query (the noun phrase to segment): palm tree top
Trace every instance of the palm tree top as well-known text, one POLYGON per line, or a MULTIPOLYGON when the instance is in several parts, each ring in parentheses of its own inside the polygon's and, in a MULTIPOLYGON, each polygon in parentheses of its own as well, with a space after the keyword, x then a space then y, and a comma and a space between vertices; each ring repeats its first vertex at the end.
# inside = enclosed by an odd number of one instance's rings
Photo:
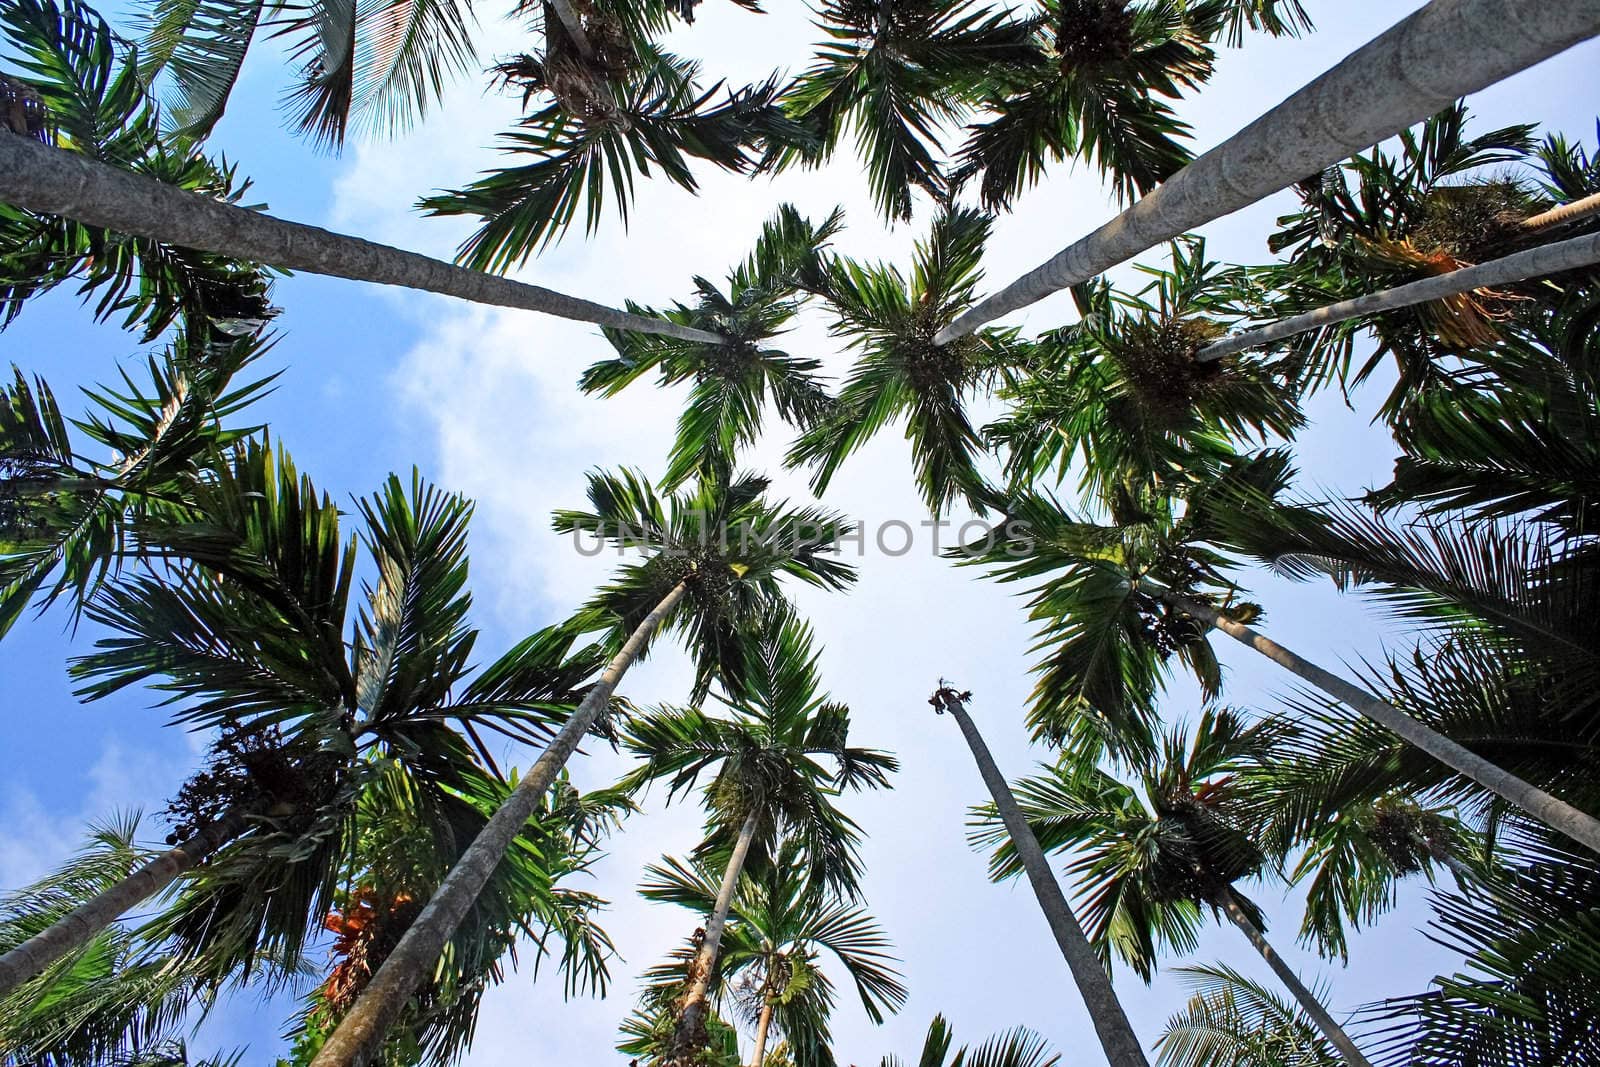
POLYGON ((899 762, 887 752, 849 745, 850 711, 824 694, 810 626, 792 615, 774 622, 747 654, 746 691, 736 697, 717 694, 726 714, 714 715, 699 706, 654 708, 632 718, 624 732, 623 745, 645 761, 622 780, 625 788, 639 791, 658 779, 667 781, 668 801, 701 786, 707 805, 707 837, 696 850, 699 856, 725 854, 745 819, 755 817, 757 826, 749 867, 761 871, 774 862, 781 838, 804 842, 813 880, 853 893, 861 866, 855 852, 860 828, 832 802, 845 791, 886 787, 899 762))

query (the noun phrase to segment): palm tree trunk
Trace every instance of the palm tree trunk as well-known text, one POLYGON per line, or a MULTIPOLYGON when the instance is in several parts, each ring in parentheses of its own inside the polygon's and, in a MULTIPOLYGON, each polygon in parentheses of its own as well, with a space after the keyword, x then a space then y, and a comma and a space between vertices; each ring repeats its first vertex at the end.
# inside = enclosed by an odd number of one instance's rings
POLYGON ((1567 0, 1561 3, 1509 3, 1505 0, 1434 0, 1301 89, 1240 132, 1197 159, 1116 218, 972 308, 936 336, 938 345, 966 335, 985 323, 1100 274, 1157 245, 1245 207, 1393 135, 1463 97, 1559 53, 1600 32, 1600 0, 1567 0))
POLYGON ((39 974, 51 964, 84 945, 133 907, 166 889, 179 876, 195 866, 246 829, 247 823, 243 812, 233 810, 176 847, 166 851, 0 957, 0 997, 39 974))
POLYGON ((592 59, 594 55, 593 47, 584 29, 580 16, 571 5, 570 0, 545 0, 555 12, 567 35, 581 56, 586 60, 592 59))
POLYGON ((539 759, 477 835, 313 1060, 312 1067, 360 1067, 371 1062, 401 1011, 428 974, 505 854, 573 752, 607 705, 616 687, 647 641, 686 593, 686 584, 680 581, 636 627, 539 759))
POLYGON ((946 688, 935 696, 957 721, 998 810, 1052 932, 1088 1010, 1110 1067, 1147 1067, 1147 1061, 1124 1010, 1111 985, 1110 976, 1073 915, 1046 858, 984 742, 959 698, 946 688))
POLYGON ((1530 231, 1538 231, 1570 223, 1600 212, 1600 193, 1594 193, 1575 201, 1564 204, 1524 220, 1522 224, 1523 228, 1530 231))
POLYGON ((1218 896, 1217 902, 1236 926, 1240 929, 1321 1032, 1338 1049, 1350 1067, 1373 1067, 1347 1034, 1265 938, 1264 934, 1241 905, 1237 892, 1226 886, 1218 896))
POLYGON ((1306 660, 1249 627, 1228 618, 1208 606, 1173 593, 1143 579, 1139 587, 1166 604, 1204 622, 1267 657, 1290 672, 1392 732, 1466 778, 1491 791, 1553 829, 1600 853, 1600 821, 1513 775, 1364 690, 1306 660))
POLYGON ((718 957, 721 940, 738 882, 743 870, 758 824, 758 812, 751 811, 743 823, 728 861, 711 917, 692 967, 690 984, 685 996, 673 1041, 674 1053, 680 1063, 691 1063, 693 1052, 699 1048, 706 1013, 708 992, 718 957))
POLYGON ((758 1020, 752 1058, 749 1067, 763 1067, 770 1024, 772 1018, 774 1005, 770 999, 765 999, 758 1020))
POLYGON ((1327 306, 1257 329, 1224 338, 1204 347, 1195 357, 1196 362, 1210 362, 1251 348, 1266 345, 1303 332, 1363 316, 1384 313, 1493 286, 1512 283, 1593 264, 1600 260, 1600 232, 1550 244, 1517 254, 1327 306))
POLYGON ((725 343, 719 335, 650 317, 635 315, 586 300, 391 247, 230 205, 19 136, 0 137, 0 202, 113 230, 248 261, 323 275, 429 291, 479 303, 537 311, 575 320, 711 344, 725 343))

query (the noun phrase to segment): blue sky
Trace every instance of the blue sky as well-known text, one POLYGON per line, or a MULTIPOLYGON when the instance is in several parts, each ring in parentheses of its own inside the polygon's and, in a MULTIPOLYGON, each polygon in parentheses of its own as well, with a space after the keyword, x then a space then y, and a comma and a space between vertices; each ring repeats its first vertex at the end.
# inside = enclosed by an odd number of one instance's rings
MULTIPOLYGON (((629 464, 659 473, 680 399, 638 385, 612 402, 580 398, 573 387, 580 370, 609 351, 593 328, 311 276, 278 283, 280 341, 266 362, 285 373, 258 413, 316 481, 342 501, 373 491, 387 473, 411 468, 477 499, 472 578, 485 657, 570 611, 603 576, 609 559, 585 559, 547 529, 550 509, 579 502, 584 469, 629 464)), ((829 688, 854 708, 858 742, 896 750, 905 764, 894 792, 853 802, 850 811, 869 831, 867 899, 898 945, 913 998, 901 1016, 876 1029, 846 1000, 835 1025, 840 1063, 869 1064, 888 1051, 911 1052, 933 1012, 944 1011, 963 1040, 1022 1023, 1042 1031, 1070 1063, 1096 1060, 1092 1032, 1026 889, 991 885, 964 839, 965 808, 984 796, 957 731, 923 702, 941 675, 977 691, 973 712, 1011 777, 1046 754, 1028 749, 1020 714, 1029 688, 1029 630, 1013 594, 918 550, 904 557, 867 556, 858 588, 847 597, 801 596, 820 633, 829 688)), ((154 812, 194 768, 204 742, 169 727, 146 693, 81 706, 71 695, 63 664, 95 636, 57 611, 22 623, 0 646, 0 746, 11 772, 0 787, 0 888, 19 886, 71 852, 84 821, 132 806, 154 812)), ((491 158, 483 147, 515 114, 511 104, 464 82, 426 124, 391 143, 354 145, 339 158, 320 155, 282 131, 277 103, 286 70, 271 48, 257 50, 213 144, 255 179, 255 197, 278 214, 447 257, 466 230, 459 222, 419 218, 410 207, 418 195, 467 180, 491 158)), ((902 260, 927 218, 889 232, 868 208, 861 173, 844 154, 826 170, 752 182, 708 174, 699 199, 659 184, 643 186, 631 232, 610 219, 590 241, 576 231, 518 276, 608 303, 685 297, 691 274, 720 275, 745 249, 774 203, 789 199, 817 217, 841 202, 849 212, 843 252, 902 260)), ((534 983, 527 967, 488 998, 472 1063, 609 1062, 615 1025, 631 1007, 632 977, 693 928, 690 916, 639 901, 633 889, 643 864, 693 846, 699 817, 692 807, 664 810, 654 796, 599 869, 594 889, 615 901, 608 925, 623 953, 610 999, 562 1004, 555 982, 534 983)), ((1202 147, 1216 143, 1417 4, 1311 2, 1319 33, 1300 41, 1255 40, 1224 56, 1215 82, 1184 110, 1202 147)), ((1325 979, 1340 1010, 1415 990, 1454 961, 1421 934, 1423 887, 1410 887, 1401 908, 1356 942, 1348 970, 1326 966, 1294 946, 1295 902, 1272 884, 1254 891, 1275 921, 1269 936, 1308 976, 1325 979)), ((100 324, 64 289, 30 307, 0 339, 3 358, 48 378, 69 415, 80 409, 74 387, 112 380, 118 365, 137 371, 140 351, 130 335, 100 324)), ((1004 282, 1111 216, 1110 200, 1092 175, 1064 167, 997 222, 988 260, 991 280, 1004 282)), ((1357 662, 1400 640, 1366 604, 1264 577, 1253 583, 1275 637, 1330 667, 1357 662)), ((1394 450, 1369 421, 1385 382, 1351 399, 1319 396, 1297 452, 1305 486, 1353 493, 1386 479, 1394 450)), ((803 63, 811 34, 799 5, 779 4, 763 20, 714 1, 674 44, 737 82, 803 63)), ((1590 139, 1600 47, 1592 42, 1473 99, 1481 129, 1527 120, 1590 139)), ((888 432, 845 468, 826 502, 871 523, 926 518, 910 486, 905 443, 888 432)), ((202 1031, 201 1047, 251 1046, 246 1063, 268 1062, 289 1005, 228 1004, 202 1031)), ((1281 197, 1206 228, 1214 257, 1245 262, 1261 260, 1281 197)), ((1229 668, 1229 701, 1245 707, 1275 708, 1288 683, 1243 649, 1218 648, 1229 668)), ((1181 986, 1165 971, 1151 987, 1120 971, 1117 985, 1147 1043, 1182 1001, 1181 986)), ((677 699, 687 679, 682 654, 664 649, 625 680, 625 693, 640 702, 677 699)), ((1223 959, 1254 975, 1265 972, 1233 929, 1208 932, 1196 961, 1223 959)), ((485 59, 519 47, 521 30, 480 4, 485 59)), ((791 350, 817 354, 836 375, 848 364, 813 322, 799 328, 791 350)), ((1059 295, 1010 319, 1033 331, 1068 321, 1069 309, 1059 295)), ((622 762, 601 753, 573 767, 581 783, 604 782, 622 762)), ((750 461, 775 472, 784 441, 776 435, 750 461)), ((1195 693, 1175 685, 1167 706, 1175 718, 1194 707, 1195 693)), ((804 481, 779 475, 783 491, 803 498, 804 481)))

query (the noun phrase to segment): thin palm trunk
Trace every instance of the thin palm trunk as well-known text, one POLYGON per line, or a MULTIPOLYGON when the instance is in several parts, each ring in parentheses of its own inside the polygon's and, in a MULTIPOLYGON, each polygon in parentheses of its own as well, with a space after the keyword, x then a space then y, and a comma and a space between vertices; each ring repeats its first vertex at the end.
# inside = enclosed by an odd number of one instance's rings
POLYGON ((1206 605, 1175 594, 1147 581, 1140 581, 1141 589, 1172 607, 1202 621, 1267 657, 1298 677, 1379 724, 1468 779, 1498 795, 1547 826, 1600 853, 1600 821, 1506 771, 1370 693, 1308 661, 1245 625, 1230 619, 1206 605))
POLYGON ((1110 1067, 1147 1067, 1147 1060, 1111 983, 1109 974, 1077 922, 1042 851, 986 745, 959 698, 947 688, 936 695, 960 726, 1053 934, 1089 1012, 1110 1067))
POLYGON ((1262 931, 1243 908, 1235 891, 1228 887, 1221 891, 1216 902, 1243 933, 1300 1005, 1302 1009, 1327 1039, 1338 1048, 1346 1062, 1353 1067, 1372 1067, 1370 1062, 1326 1009, 1270 944, 1262 931))
POLYGON ((1153 247, 1256 202, 1381 141, 1466 96, 1559 53, 1600 32, 1600 0, 1508 4, 1505 0, 1433 0, 1211 151, 1205 153, 1122 214, 975 306, 938 334, 935 342, 942 345, 1006 314, 1103 273, 1153 247))
POLYGON ((658 319, 635 315, 593 302, 410 252, 235 206, 21 137, 0 137, 0 202, 113 230, 248 261, 317 274, 434 292, 478 303, 537 311, 579 321, 711 344, 724 343, 719 335, 658 319))
POLYGON ((1543 246, 1517 254, 1327 306, 1262 327, 1222 339, 1204 347, 1195 357, 1196 362, 1214 361, 1251 348, 1266 345, 1300 333, 1363 316, 1384 313, 1482 289, 1561 272, 1600 262, 1600 234, 1590 234, 1543 246))
POLYGON ((587 61, 594 57, 594 50, 584 29, 581 18, 568 0, 545 0, 555 12, 567 35, 581 56, 587 61))
POLYGON ((166 889, 176 878, 204 861, 211 854, 245 830, 248 824, 243 812, 233 811, 133 872, 0 957, 0 997, 42 972, 48 966, 89 942, 129 910, 166 889))
POLYGON ((1523 228, 1530 231, 1537 231, 1571 223, 1600 212, 1600 191, 1566 204, 1561 205, 1522 221, 1523 228))
POLYGON ((769 1030, 774 1008, 771 999, 764 999, 761 1011, 758 1018, 753 1053, 749 1067, 761 1067, 764 1063, 769 1030))
POLYGON ((312 1062, 312 1067, 360 1067, 371 1062, 402 1010, 428 974, 511 845, 531 817, 563 766, 609 703, 613 691, 649 639, 687 592, 686 584, 680 581, 636 627, 538 760, 464 852, 312 1062))
POLYGON ((692 965, 690 985, 685 995, 674 1038, 674 1050, 679 1063, 692 1062, 694 1052, 700 1047, 706 1012, 709 987, 714 974, 722 937, 735 892, 757 829, 759 812, 752 811, 745 818, 728 861, 711 916, 705 930, 705 935, 692 965))

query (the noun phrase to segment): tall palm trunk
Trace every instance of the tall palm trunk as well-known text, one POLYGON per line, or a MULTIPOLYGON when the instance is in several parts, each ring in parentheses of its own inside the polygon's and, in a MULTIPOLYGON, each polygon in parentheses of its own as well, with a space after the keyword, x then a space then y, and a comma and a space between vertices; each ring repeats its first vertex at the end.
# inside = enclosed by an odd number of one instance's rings
POLYGON ((1076 921, 1040 847, 981 736, 966 711, 963 701, 950 689, 941 689, 933 698, 953 715, 962 731, 1031 884, 1039 904, 1089 1012, 1110 1067, 1147 1067, 1147 1062, 1125 1012, 1112 987, 1109 974, 1076 921))
POLYGON ((1215 901, 1247 938, 1325 1037, 1336 1046, 1350 1067, 1372 1067, 1370 1062, 1343 1029, 1270 944, 1261 930, 1242 906, 1237 893, 1230 887, 1224 887, 1215 901))
POLYGON ((662 320, 623 312, 597 303, 391 247, 231 205, 18 136, 0 137, 0 201, 34 211, 237 259, 312 273, 428 291, 484 304, 537 311, 576 320, 710 344, 724 343, 719 335, 662 320))
POLYGON ((475 837, 316 1056, 311 1067, 360 1067, 371 1062, 398 1016, 428 974, 511 845, 531 817, 563 766, 607 705, 614 690, 643 647, 688 590, 680 581, 636 627, 533 767, 475 837))
POLYGON ((178 876, 193 868, 246 829, 248 823, 242 811, 232 811, 175 847, 161 854, 0 957, 0 998, 66 955, 83 946, 129 910, 167 888, 178 876))
POLYGON ((1195 356, 1195 362, 1210 362, 1251 348, 1266 345, 1297 334, 1363 316, 1384 313, 1478 290, 1578 268, 1600 261, 1600 234, 1590 234, 1543 246, 1481 264, 1333 304, 1256 329, 1223 338, 1201 349, 1195 356))
POLYGON ((1231 620, 1208 606, 1173 593, 1143 579, 1139 588, 1174 608, 1204 622, 1272 660, 1290 672, 1392 732, 1460 774, 1511 803, 1544 824, 1600 853, 1600 821, 1508 772, 1355 685, 1306 660, 1244 624, 1231 620))
POLYGON ((763 1067, 770 1024, 772 1018, 774 1006, 770 998, 765 998, 758 1019, 752 1058, 749 1067, 763 1067))
POLYGON ((1381 141, 1466 96, 1563 51, 1600 32, 1600 0, 1508 4, 1503 0, 1434 0, 1340 62, 1240 132, 1197 159, 1116 218, 969 310, 935 337, 942 345, 996 318, 1103 273, 1153 247, 1245 207, 1381 141))
POLYGON ((694 1052, 700 1047, 707 1008, 708 992, 717 961, 722 937, 735 892, 757 829, 759 812, 752 811, 745 818, 728 861, 711 916, 706 927, 705 934, 692 966, 690 985, 685 995, 673 1041, 674 1056, 680 1064, 692 1062, 694 1052))

